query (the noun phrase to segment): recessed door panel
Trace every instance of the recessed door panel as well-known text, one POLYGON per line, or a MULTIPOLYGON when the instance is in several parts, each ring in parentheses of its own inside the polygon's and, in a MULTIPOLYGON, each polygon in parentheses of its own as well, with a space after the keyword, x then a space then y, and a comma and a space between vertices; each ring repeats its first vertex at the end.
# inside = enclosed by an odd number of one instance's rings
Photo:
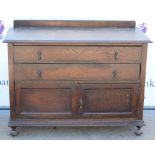
POLYGON ((24 84, 20 83, 16 84, 16 88, 17 92, 16 97, 17 107, 18 117, 27 118, 69 118, 73 117, 74 113, 74 103, 73 99, 75 98, 75 93, 72 84, 65 84, 60 82, 59 84, 48 82, 37 83, 39 84, 31 82, 32 85, 26 85, 26 81, 24 84))
POLYGON ((136 109, 136 105, 138 104, 138 88, 136 85, 128 84, 123 85, 119 84, 112 84, 114 85, 106 84, 81 84, 80 87, 79 95, 80 97, 78 102, 79 112, 82 117, 91 118, 98 118, 115 117, 113 118, 120 117, 133 117, 135 113, 136 109))

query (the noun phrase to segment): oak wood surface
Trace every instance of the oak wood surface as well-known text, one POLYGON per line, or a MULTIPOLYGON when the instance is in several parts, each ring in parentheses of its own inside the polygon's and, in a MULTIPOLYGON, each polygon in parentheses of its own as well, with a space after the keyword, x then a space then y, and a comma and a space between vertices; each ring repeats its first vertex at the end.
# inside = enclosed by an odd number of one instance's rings
POLYGON ((137 95, 138 91, 138 84, 105 84, 101 83, 97 84, 96 83, 92 84, 83 84, 79 82, 78 85, 74 82, 69 82, 64 81, 62 82, 58 81, 54 82, 43 82, 16 82, 16 86, 17 118, 21 118, 25 119, 32 118, 30 119, 42 118, 46 119, 53 118, 79 118, 77 117, 84 118, 115 118, 136 117, 136 113, 137 109, 134 109, 137 107, 138 101, 137 95), (83 106, 82 111, 79 109, 80 99, 84 100, 83 101, 83 106), (92 98, 90 100, 85 98, 87 95, 92 98), (93 111, 90 110, 92 107, 93 111), (73 89, 76 87, 78 89, 73 89), (79 116, 76 114, 79 113, 79 116))
POLYGON ((137 29, 124 28, 126 29, 116 29, 108 28, 110 29, 104 28, 60 28, 56 27, 48 28, 37 28, 33 27, 31 28, 18 28, 14 29, 10 28, 8 32, 6 37, 4 38, 4 42, 10 42, 19 43, 17 42, 24 43, 54 43, 60 45, 64 43, 71 44, 69 45, 77 43, 80 44, 82 43, 89 44, 101 43, 99 44, 110 43, 147 43, 151 42, 143 33, 140 29, 136 28, 137 29))
POLYGON ((9 88, 10 104, 10 110, 11 108, 10 112, 10 116, 11 120, 16 120, 16 105, 14 93, 15 89, 14 80, 14 58, 12 50, 13 52, 13 45, 14 44, 10 43, 8 45, 8 60, 9 66, 8 64, 9 70, 9 88))
POLYGON ((86 43, 84 44, 90 43, 94 44, 95 43, 102 43, 100 44, 109 43, 147 43, 151 42, 143 33, 140 29, 136 28, 135 27, 135 22, 133 21, 99 21, 45 21, 15 21, 14 28, 10 28, 6 36, 5 37, 4 42, 23 43, 56 43, 60 45, 63 43, 67 43, 72 44, 77 43, 81 44, 82 43, 86 43))
POLYGON ((138 102, 138 96, 135 94, 138 94, 138 85, 130 84, 105 84, 99 83, 101 84, 80 84, 78 88, 79 88, 78 94, 79 94, 78 100, 78 104, 80 104, 80 100, 82 99, 83 105, 82 109, 79 109, 80 117, 87 118, 111 118, 136 117, 136 113, 137 109, 136 109, 138 102))
POLYGON ((53 21, 49 20, 15 20, 14 22, 14 26, 15 28, 20 27, 101 27, 110 28, 108 27, 115 28, 135 28, 135 21, 114 21, 106 20, 108 21, 96 20, 51 20, 53 21))
POLYGON ((114 80, 118 81, 117 80, 121 81, 126 80, 130 81, 139 80, 140 72, 140 65, 138 64, 51 64, 15 64, 15 80, 64 80, 68 80, 72 81, 79 80, 114 80))
POLYGON ((15 46, 14 49, 14 61, 17 63, 139 63, 141 60, 141 53, 142 49, 141 47, 131 46, 124 46, 126 47, 118 46, 91 46, 93 47, 87 46, 15 46))
POLYGON ((142 57, 141 71, 140 82, 140 89, 139 87, 140 91, 139 99, 140 97, 139 102, 138 109, 140 110, 137 110, 138 119, 143 119, 143 115, 144 103, 144 99, 145 95, 144 97, 145 93, 144 95, 145 89, 145 84, 146 70, 147 55, 147 44, 143 44, 142 57))
POLYGON ((142 124, 145 122, 142 120, 137 120, 134 118, 129 118, 113 119, 107 118, 109 119, 76 119, 76 122, 75 119, 38 119, 36 120, 32 119, 26 119, 19 120, 19 119, 15 121, 11 121, 9 122, 9 126, 11 127, 22 126, 20 127, 27 126, 46 126, 48 127, 53 126, 58 126, 62 127, 71 126, 75 127, 78 126, 84 127, 101 126, 124 126, 133 125, 142 124))

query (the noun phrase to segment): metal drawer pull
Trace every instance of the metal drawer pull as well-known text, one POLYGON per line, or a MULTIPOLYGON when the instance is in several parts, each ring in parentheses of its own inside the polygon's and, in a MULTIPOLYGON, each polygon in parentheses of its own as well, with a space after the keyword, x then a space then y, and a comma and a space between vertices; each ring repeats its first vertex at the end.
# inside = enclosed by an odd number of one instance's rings
POLYGON ((79 109, 82 110, 83 108, 83 102, 82 98, 80 98, 80 102, 79 109))
POLYGON ((42 71, 38 70, 37 73, 37 75, 39 79, 42 78, 42 71))
POLYGON ((115 79, 117 75, 117 71, 115 70, 112 71, 113 77, 113 79, 115 79))
POLYGON ((42 52, 40 51, 39 50, 37 54, 38 56, 38 60, 41 60, 42 58, 42 52))
POLYGON ((114 58, 117 62, 118 58, 118 52, 116 51, 114 55, 114 58))

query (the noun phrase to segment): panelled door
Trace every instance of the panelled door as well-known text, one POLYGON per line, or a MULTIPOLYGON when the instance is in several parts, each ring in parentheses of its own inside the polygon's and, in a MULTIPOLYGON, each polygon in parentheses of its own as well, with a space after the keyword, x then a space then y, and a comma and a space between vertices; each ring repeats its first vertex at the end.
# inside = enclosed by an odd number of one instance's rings
POLYGON ((76 94, 74 85, 70 82, 71 83, 65 82, 48 82, 46 81, 42 82, 36 81, 38 82, 29 82, 23 81, 25 82, 16 82, 16 104, 17 118, 40 118, 38 119, 47 118, 45 119, 52 118, 74 118, 76 107, 76 94))
POLYGON ((138 85, 134 84, 79 84, 78 95, 78 102, 77 107, 79 115, 79 117, 86 118, 119 118, 132 117, 136 117, 136 110, 138 102, 138 85))

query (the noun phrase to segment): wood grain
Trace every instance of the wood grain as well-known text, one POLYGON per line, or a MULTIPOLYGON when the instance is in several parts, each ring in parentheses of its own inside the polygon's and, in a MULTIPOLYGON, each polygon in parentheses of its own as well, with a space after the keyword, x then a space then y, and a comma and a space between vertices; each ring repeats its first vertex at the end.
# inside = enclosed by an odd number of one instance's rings
POLYGON ((133 117, 137 114, 136 113, 135 107, 137 106, 138 102, 138 96, 134 95, 138 93, 138 85, 128 84, 80 84, 79 88, 79 92, 80 94, 78 98, 78 104, 80 104, 80 99, 82 99, 83 105, 83 109, 78 111, 80 112, 81 117, 86 118, 109 118, 113 117, 114 118, 133 117))
POLYGON ((20 27, 101 27, 110 28, 108 27, 115 28, 135 28, 135 21, 110 21, 94 20, 64 20, 46 20, 14 20, 14 26, 15 28, 20 27))
POLYGON ((73 102, 72 101, 76 99, 75 92, 74 94, 75 89, 74 89, 72 84, 71 83, 63 82, 56 83, 56 82, 43 83, 43 81, 40 85, 38 84, 36 85, 32 83, 31 86, 28 86, 25 81, 25 83, 18 82, 17 84, 16 82, 16 93, 17 113, 17 117, 20 118, 34 118, 32 119, 39 118, 74 118, 75 107, 73 102))
POLYGON ((80 80, 87 80, 85 81, 92 80, 109 80, 113 81, 114 80, 119 81, 128 80, 130 81, 139 80, 140 70, 140 65, 138 64, 51 64, 15 64, 15 80, 65 80, 69 80, 73 81, 80 80))
POLYGON ((93 47, 87 46, 15 46, 14 49, 14 61, 17 63, 139 63, 141 60, 141 52, 142 48, 141 47, 129 46, 121 47, 123 46, 113 46, 115 47, 107 46, 91 46, 93 47))
POLYGON ((10 104, 10 120, 16 120, 16 105, 14 93, 15 89, 14 80, 14 64, 13 51, 12 53, 13 49, 13 45, 14 44, 10 43, 8 45, 8 54, 9 70, 9 88, 10 104))

